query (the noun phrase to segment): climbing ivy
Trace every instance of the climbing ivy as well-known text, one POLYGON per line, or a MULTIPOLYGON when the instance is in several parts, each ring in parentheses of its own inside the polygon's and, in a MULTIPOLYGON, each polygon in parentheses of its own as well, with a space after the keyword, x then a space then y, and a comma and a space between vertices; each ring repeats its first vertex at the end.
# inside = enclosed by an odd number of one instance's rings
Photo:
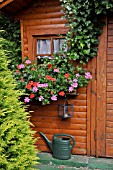
POLYGON ((103 14, 106 15, 108 11, 112 10, 113 8, 113 0, 75 0, 77 1, 71 0, 60 0, 62 3, 64 13, 64 17, 68 20, 68 25, 70 29, 67 34, 66 37, 66 41, 64 47, 65 49, 65 46, 68 46, 68 50, 69 51, 65 52, 62 51, 63 54, 64 52, 69 59, 80 61, 78 62, 82 63, 87 63, 89 60, 97 55, 99 41, 98 37, 102 32, 102 28, 104 23, 100 22, 100 18, 101 18, 103 14))

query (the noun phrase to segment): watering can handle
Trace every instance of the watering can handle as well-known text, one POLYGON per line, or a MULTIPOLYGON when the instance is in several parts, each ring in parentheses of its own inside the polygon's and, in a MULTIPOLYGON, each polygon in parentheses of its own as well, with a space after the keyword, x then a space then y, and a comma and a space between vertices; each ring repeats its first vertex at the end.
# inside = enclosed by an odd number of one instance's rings
POLYGON ((76 142, 75 138, 73 136, 66 134, 55 134, 54 137, 59 136, 67 136, 71 138, 72 138, 73 142, 74 143, 70 146, 72 150, 76 142))

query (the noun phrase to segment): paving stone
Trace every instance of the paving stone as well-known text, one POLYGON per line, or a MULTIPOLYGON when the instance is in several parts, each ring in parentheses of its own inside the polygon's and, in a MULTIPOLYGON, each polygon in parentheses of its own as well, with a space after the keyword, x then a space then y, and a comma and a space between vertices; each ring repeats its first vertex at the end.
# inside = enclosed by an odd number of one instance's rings
POLYGON ((52 154, 48 153, 39 153, 38 156, 40 158, 39 162, 41 163, 38 165, 37 164, 37 169, 44 170, 93 170, 91 169, 96 170, 113 170, 113 159, 103 158, 88 157, 86 156, 73 155, 72 154, 71 159, 67 160, 59 160, 52 157, 52 154))

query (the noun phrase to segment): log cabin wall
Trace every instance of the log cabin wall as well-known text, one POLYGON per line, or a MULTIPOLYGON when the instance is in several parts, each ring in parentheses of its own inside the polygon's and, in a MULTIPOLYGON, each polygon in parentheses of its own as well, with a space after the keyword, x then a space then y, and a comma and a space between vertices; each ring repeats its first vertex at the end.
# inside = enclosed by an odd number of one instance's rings
POLYGON ((107 49, 107 105, 106 122, 106 156, 108 156, 113 157, 113 14, 109 16, 108 21, 108 29, 107 36, 108 34, 107 49))
MULTIPOLYGON (((53 102, 49 105, 47 106, 35 105, 30 106, 30 110, 31 110, 35 111, 31 114, 31 122, 32 122, 34 126, 33 128, 36 132, 35 136, 38 137, 40 136, 39 140, 36 143, 37 147, 42 151, 50 151, 46 143, 42 137, 39 134, 40 131, 44 133, 51 141, 52 139, 52 135, 58 133, 69 134, 74 136, 76 140, 76 144, 73 150, 73 154, 87 154, 87 91, 86 87, 84 88, 80 88, 78 91, 79 95, 76 97, 71 97, 70 99, 71 101, 74 105, 74 117, 66 120, 62 120, 58 115, 58 104, 59 104, 63 103, 63 99, 59 99, 57 102, 53 102)), ((62 8, 59 1, 57 0, 49 1, 51 0, 41 0, 36 3, 31 7, 22 13, 17 16, 16 15, 16 19, 20 19, 21 21, 22 46, 23 58, 28 55, 31 60, 36 59, 33 50, 33 38, 36 36, 43 35, 47 35, 66 34, 68 28, 65 28, 64 25, 67 21, 64 19, 60 19, 63 14, 61 11, 62 8)))

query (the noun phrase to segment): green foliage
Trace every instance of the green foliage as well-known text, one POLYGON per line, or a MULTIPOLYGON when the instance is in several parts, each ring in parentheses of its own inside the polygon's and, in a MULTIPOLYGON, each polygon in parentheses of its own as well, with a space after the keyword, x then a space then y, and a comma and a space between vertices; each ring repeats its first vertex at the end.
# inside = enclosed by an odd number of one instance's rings
POLYGON ((69 44, 68 52, 65 54, 71 59, 76 60, 81 63, 85 63, 89 61, 89 60, 97 55, 98 48, 99 39, 98 41, 98 36, 102 33, 102 29, 103 23, 101 23, 99 19, 103 14, 107 14, 107 11, 113 9, 113 0, 75 0, 77 1, 71 0, 60 0, 62 3, 64 14, 65 14, 64 17, 68 19, 68 24, 70 28, 70 29, 66 36, 66 41, 65 46, 68 46, 69 44))
POLYGON ((21 45, 20 30, 20 25, 18 21, 15 21, 5 16, 0 14, 0 37, 5 39, 8 41, 6 42, 5 40, 4 44, 2 44, 4 49, 9 51, 10 48, 10 53, 9 58, 11 62, 10 64, 10 68, 17 63, 20 63, 21 61, 21 45))
POLYGON ((13 79, 11 71, 9 71, 7 67, 8 63, 6 59, 5 53, 1 47, 0 50, 0 169, 3 170, 32 170, 37 163, 36 152, 34 144, 33 136, 34 132, 30 129, 30 122, 28 121, 29 115, 25 110, 26 109, 22 103, 18 100, 21 94, 18 90, 14 90, 16 85, 13 79))
POLYGON ((50 60, 51 59, 47 59, 43 60, 43 64, 39 64, 37 67, 36 64, 32 64, 31 61, 26 58, 23 62, 23 63, 17 66, 14 75, 17 81, 17 89, 22 89, 24 93, 24 102, 29 102, 35 100, 41 101, 43 105, 48 104, 49 104, 51 100, 56 101, 58 96, 65 96, 66 91, 67 92, 71 92, 75 91, 79 87, 87 86, 87 85, 91 78, 92 80, 92 76, 89 72, 78 67, 76 71, 74 65, 65 58, 57 56, 55 57, 54 55, 54 59, 50 60))

